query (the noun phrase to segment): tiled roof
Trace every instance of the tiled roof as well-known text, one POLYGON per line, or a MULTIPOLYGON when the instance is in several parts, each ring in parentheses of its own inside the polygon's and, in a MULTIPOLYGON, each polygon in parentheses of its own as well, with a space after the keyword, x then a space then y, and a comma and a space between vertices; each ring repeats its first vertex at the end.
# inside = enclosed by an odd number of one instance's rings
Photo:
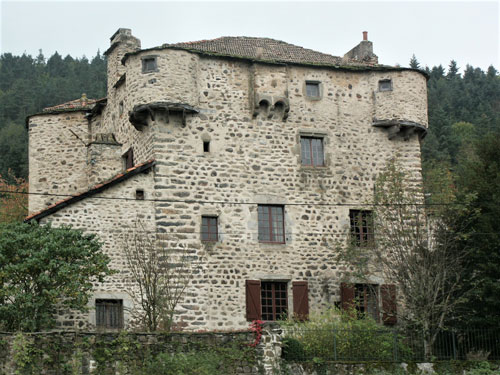
POLYGON ((70 101, 65 103, 50 107, 43 108, 43 112, 54 112, 61 111, 61 112, 69 110, 82 110, 91 109, 96 103, 103 99, 88 99, 85 94, 82 94, 82 98, 70 101))
POLYGON ((128 169, 123 173, 117 175, 105 182, 99 184, 84 192, 71 196, 53 204, 45 209, 35 213, 25 218, 24 222, 28 222, 32 220, 38 220, 51 214, 73 203, 75 203, 88 197, 98 193, 127 179, 133 176, 143 172, 151 168, 155 163, 155 159, 151 159, 145 162, 128 169))
POLYGON ((341 64, 342 58, 308 49, 281 41, 268 38, 246 37, 230 37, 226 36, 215 39, 164 45, 167 48, 171 47, 219 54, 229 56, 243 57, 252 59, 303 64, 314 64, 337 65, 341 64))

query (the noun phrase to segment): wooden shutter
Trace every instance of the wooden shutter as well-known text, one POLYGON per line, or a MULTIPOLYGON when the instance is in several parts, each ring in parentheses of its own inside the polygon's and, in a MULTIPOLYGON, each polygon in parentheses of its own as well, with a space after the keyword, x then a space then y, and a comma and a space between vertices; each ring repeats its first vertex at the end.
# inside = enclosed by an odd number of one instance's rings
POLYGON ((308 285, 307 281, 292 281, 293 301, 293 307, 294 317, 300 320, 307 320, 309 312, 308 299, 308 285))
POLYGON ((397 310, 396 289, 396 285, 391 285, 385 284, 380 286, 380 290, 382 302, 382 307, 383 315, 382 320, 385 325, 395 325, 397 322, 397 310))
POLYGON ((354 309, 355 305, 355 289, 354 284, 348 283, 341 283, 341 306, 342 310, 349 310, 354 309))
POLYGON ((246 280, 246 315, 248 321, 259 320, 261 319, 262 312, 261 303, 261 285, 260 280, 246 280))

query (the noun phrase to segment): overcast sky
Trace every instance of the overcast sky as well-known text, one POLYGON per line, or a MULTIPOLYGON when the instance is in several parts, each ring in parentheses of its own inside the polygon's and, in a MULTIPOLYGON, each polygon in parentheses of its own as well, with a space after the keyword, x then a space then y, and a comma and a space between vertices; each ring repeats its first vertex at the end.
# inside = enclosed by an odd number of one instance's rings
POLYGON ((416 55, 421 64, 431 66, 441 64, 446 67, 451 59, 455 59, 462 68, 467 64, 486 69, 490 65, 500 68, 499 1, 446 1, 442 2, 420 1, 370 1, 366 2, 352 1, 296 2, 292 1, 262 2, 225 1, 178 2, 162 1, 155 2, 125 1, 12 1, 0 0, 1 42, 0 50, 18 55, 24 52, 36 56, 41 48, 46 58, 56 51, 63 55, 93 57, 99 49, 103 53, 109 46, 109 37, 120 27, 132 29, 133 34, 141 40, 143 49, 167 43, 209 39, 224 36, 248 36, 269 37, 326 53, 341 56, 362 40, 362 31, 367 30, 380 63, 407 66, 412 55, 416 55))

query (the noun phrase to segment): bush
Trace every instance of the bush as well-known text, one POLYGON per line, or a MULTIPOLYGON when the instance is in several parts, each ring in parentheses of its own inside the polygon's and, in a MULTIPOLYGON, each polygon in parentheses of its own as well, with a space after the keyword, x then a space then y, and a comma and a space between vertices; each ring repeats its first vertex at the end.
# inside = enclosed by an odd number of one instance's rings
POLYGON ((310 320, 305 322, 282 322, 287 342, 291 340, 298 342, 290 345, 294 350, 298 350, 299 344, 302 350, 301 357, 310 360, 314 358, 327 361, 336 360, 368 360, 393 361, 395 352, 395 342, 399 361, 410 357, 411 351, 403 342, 403 337, 389 329, 380 325, 370 318, 358 319, 355 313, 332 308, 322 313, 310 316, 310 320))
POLYGON ((148 364, 142 374, 155 375, 213 375, 221 373, 219 370, 221 359, 216 353, 200 352, 192 352, 190 353, 177 353, 173 354, 165 353, 160 354, 148 364))
POLYGON ((291 361, 302 361, 307 359, 307 355, 301 342, 295 338, 289 337, 285 337, 282 342, 283 344, 282 356, 284 360, 291 361))

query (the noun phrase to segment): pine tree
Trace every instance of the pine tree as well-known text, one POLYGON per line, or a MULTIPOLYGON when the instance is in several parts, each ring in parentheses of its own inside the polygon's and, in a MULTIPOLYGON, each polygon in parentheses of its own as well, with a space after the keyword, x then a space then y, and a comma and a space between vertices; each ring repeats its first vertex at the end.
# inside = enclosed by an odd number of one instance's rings
POLYGON ((410 68, 416 69, 420 69, 420 65, 415 55, 414 53, 410 61, 410 68))

